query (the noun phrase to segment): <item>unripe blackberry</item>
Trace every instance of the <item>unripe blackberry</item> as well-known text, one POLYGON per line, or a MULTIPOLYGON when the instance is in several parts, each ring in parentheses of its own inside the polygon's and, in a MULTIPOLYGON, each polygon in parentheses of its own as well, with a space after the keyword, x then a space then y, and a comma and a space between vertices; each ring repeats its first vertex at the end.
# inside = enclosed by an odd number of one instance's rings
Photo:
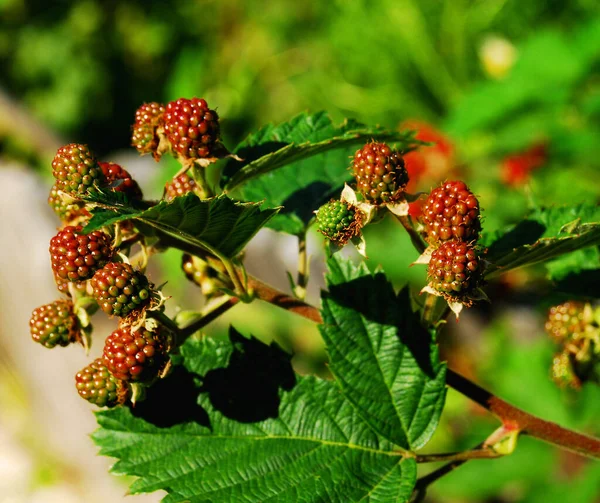
POLYGON ((222 294, 221 288, 235 289, 225 271, 219 271, 200 258, 187 254, 182 254, 182 268, 187 278, 201 288, 202 294, 208 298, 212 298, 222 294))
POLYGON ((357 191, 361 193, 367 201, 373 204, 378 204, 398 201, 401 197, 405 187, 409 180, 404 161, 400 153, 392 149, 386 143, 371 142, 355 152, 352 167, 357 183, 357 191))
POLYGON ((458 300, 474 291, 480 285, 481 277, 480 260, 475 249, 471 244, 457 241, 449 241, 441 245, 437 250, 433 251, 428 268, 428 278, 430 287, 446 297, 458 300))
POLYGON ((319 232, 323 234, 327 239, 338 245, 345 245, 351 238, 360 234, 362 220, 360 211, 355 207, 345 202, 337 200, 333 200, 320 207, 316 215, 316 219, 319 232))
POLYGON ((97 358, 96 360, 77 373, 75 377, 76 387, 80 396, 91 403, 100 407, 113 407, 125 403, 129 394, 129 389, 126 383, 111 374, 101 358, 97 358))
POLYGON ((150 153, 156 153, 160 140, 156 130, 163 125, 165 108, 163 104, 152 102, 146 103, 139 107, 135 115, 135 121, 133 127, 132 140, 132 144, 138 151, 142 155, 150 153))
POLYGON ((92 277, 96 271, 105 265, 112 257, 113 253, 110 236, 98 230, 85 235, 81 234, 82 226, 67 226, 51 239, 49 249, 51 257, 52 268, 55 274, 62 279, 72 282, 86 280, 92 277))
POLYGON ((103 353, 103 363, 116 378, 128 381, 148 382, 153 380, 164 367, 168 359, 165 338, 159 330, 151 331, 141 328, 133 332, 130 326, 125 326, 114 331, 106 340, 103 353))
POLYGON ((125 193, 129 198, 134 199, 141 200, 143 197, 142 191, 137 183, 126 170, 116 163, 108 162, 99 162, 99 164, 108 184, 113 191, 125 193))
POLYGON ((173 150, 184 159, 192 159, 214 157, 215 146, 220 138, 220 127, 216 111, 209 109, 205 100, 196 98, 189 99, 182 98, 168 103, 164 117, 164 127, 166 136, 173 150))
POLYGON ((546 332, 558 343, 564 342, 568 340, 575 340, 580 338, 585 334, 587 325, 592 321, 587 318, 585 311, 586 304, 584 302, 572 301, 568 301, 550 308, 545 326, 546 332))
POLYGON ((71 203, 66 202, 58 193, 59 189, 56 182, 52 187, 48 199, 48 203, 59 218, 63 224, 69 224, 73 222, 77 222, 88 219, 90 216, 89 212, 85 209, 85 204, 75 201, 71 203))
POLYGON ((31 335, 34 341, 39 343, 48 348, 52 348, 58 345, 64 347, 80 339, 80 329, 78 320, 73 311, 73 302, 66 300, 57 300, 51 303, 41 306, 33 310, 29 323, 31 335))
POLYGON ((53 173, 58 189, 70 194, 77 195, 84 195, 89 189, 93 188, 94 184, 101 186, 105 185, 105 178, 94 156, 86 145, 76 144, 69 144, 58 149, 57 153, 52 162, 53 173))
POLYGON ((91 281, 93 295, 101 309, 109 315, 123 317, 136 310, 144 307, 150 301, 151 291, 146 275, 134 270, 130 264, 109 262, 101 269, 97 271, 91 281))
POLYGON ((553 359, 551 370, 551 375, 553 380, 558 386, 563 387, 568 386, 577 389, 581 387, 581 381, 575 371, 572 355, 568 351, 564 351, 556 354, 553 359))
POLYGON ((184 195, 190 192, 198 192, 199 188, 193 178, 185 172, 165 184, 165 200, 170 201, 176 197, 184 195))
POLYGON ((451 240, 470 241, 478 239, 481 228, 479 204, 477 199, 463 181, 447 181, 437 188, 432 190, 423 208, 421 217, 426 227, 427 233, 427 241, 432 245, 436 246, 443 242, 451 240))

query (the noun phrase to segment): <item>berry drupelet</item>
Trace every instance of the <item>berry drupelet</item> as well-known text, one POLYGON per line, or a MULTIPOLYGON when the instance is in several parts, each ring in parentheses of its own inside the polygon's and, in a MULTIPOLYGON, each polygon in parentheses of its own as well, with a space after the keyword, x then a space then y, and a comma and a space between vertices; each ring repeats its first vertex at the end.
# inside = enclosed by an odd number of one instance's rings
POLYGON ((134 311, 142 308, 149 303, 151 295, 150 287, 146 276, 140 272, 134 270, 130 264, 109 262, 101 269, 97 271, 91 281, 93 295, 101 309, 110 316, 116 316, 123 317, 134 311))
POLYGON ((129 389, 127 383, 111 374, 101 358, 97 358, 96 360, 77 373, 75 377, 76 387, 80 396, 91 403, 100 407, 113 407, 125 403, 129 394, 129 389))
POLYGON ((400 153, 394 150, 384 143, 372 142, 367 144, 355 153, 352 165, 353 172, 357 183, 357 190, 369 202, 373 204, 379 204, 398 201, 402 196, 409 179, 403 158, 400 153))
POLYGON ((447 181, 437 188, 432 190, 422 209, 422 220, 426 226, 427 240, 432 246, 438 246, 442 243, 450 240, 471 241, 477 239, 481 229, 479 204, 477 199, 463 181, 447 181))
POLYGON ((149 382, 156 378, 167 362, 168 358, 165 338, 159 330, 151 331, 141 328, 134 332, 130 326, 125 326, 114 331, 106 340, 103 353, 103 362, 114 377, 126 381, 149 382))
POLYGON ((39 343, 48 348, 59 346, 65 347, 72 343, 80 340, 80 329, 78 320, 73 310, 73 303, 68 300, 57 300, 51 303, 41 306, 37 308, 33 311, 29 322, 31 335, 34 341, 39 343))
POLYGON ((100 231, 94 231, 86 235, 81 233, 82 226, 67 226, 51 239, 49 249, 51 257, 52 268, 56 276, 64 280, 73 282, 86 280, 92 277, 95 272, 111 260, 113 253, 110 236, 100 231))

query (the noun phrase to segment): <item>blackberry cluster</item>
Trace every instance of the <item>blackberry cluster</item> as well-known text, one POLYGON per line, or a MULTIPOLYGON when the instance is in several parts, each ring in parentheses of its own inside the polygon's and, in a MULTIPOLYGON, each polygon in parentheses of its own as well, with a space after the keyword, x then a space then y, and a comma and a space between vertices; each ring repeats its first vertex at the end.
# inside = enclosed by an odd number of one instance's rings
POLYGON ((369 202, 376 205, 396 201, 400 199, 409 180, 408 174, 402 155, 398 152, 392 149, 385 143, 372 142, 367 144, 355 153, 352 165, 353 172, 357 183, 357 190, 369 202))
POLYGON ((106 181, 101 169, 95 157, 86 145, 76 144, 69 144, 58 149, 57 153, 52 162, 53 175, 56 180, 56 184, 58 189, 73 195, 84 195, 95 186, 104 186, 106 181))
POLYGON ((360 234, 361 224, 362 220, 360 211, 355 207, 342 201, 337 200, 333 200, 320 207, 316 214, 316 219, 319 232, 323 234, 330 241, 341 246, 345 245, 350 239, 360 234))
POLYGON ((96 272, 91 281, 91 286, 93 290, 93 295, 101 309, 110 316, 124 317, 134 311, 141 309, 149 303, 151 296, 151 290, 146 276, 140 272, 134 270, 130 264, 110 262, 96 272))
POLYGON ((466 295, 473 292, 480 285, 481 273, 480 268, 481 264, 474 246, 468 243, 456 241, 450 241, 443 244, 432 253, 428 268, 428 277, 430 286, 444 296, 452 300, 464 299, 466 295))
POLYGON ((64 280, 74 282, 86 280, 92 277, 95 272, 111 260, 113 253, 110 236, 100 231, 94 231, 86 235, 82 234, 82 226, 67 226, 51 239, 49 251, 50 251, 52 268, 56 276, 64 280))
POLYGON ((158 130, 163 126, 165 109, 164 105, 154 102, 144 104, 136 111, 132 137, 132 144, 141 155, 153 153, 158 161, 157 149, 160 142, 159 134, 158 130))
POLYGON ((126 170, 116 163, 108 162, 99 162, 99 165, 105 177, 106 182, 113 191, 125 193, 130 199, 141 200, 143 197, 142 191, 137 183, 126 170))
POLYGON ((560 343, 570 340, 577 340, 584 336, 587 327, 591 320, 587 319, 586 312, 586 305, 584 302, 572 301, 568 301, 550 308, 545 326, 545 330, 551 338, 560 343))
POLYGON ((103 352, 103 363, 113 376, 124 381, 134 381, 147 383, 156 378, 167 362, 166 340, 160 331, 150 331, 143 328, 133 331, 129 325, 115 330, 106 340, 103 352))
POLYGON ((231 290, 234 288, 225 271, 219 271, 200 258, 187 254, 183 254, 182 259, 182 267, 187 279, 200 287, 203 295, 209 299, 222 294, 222 288, 226 288, 231 290))
POLYGON ((421 217, 426 227, 427 235, 427 240, 430 245, 438 246, 442 243, 452 240, 467 241, 477 240, 481 229, 479 204, 477 199, 463 181, 448 181, 432 191, 423 207, 421 217))
POLYGON ((600 329, 594 315, 594 311, 590 303, 570 300, 550 308, 545 325, 546 332, 561 348, 560 352, 555 355, 552 366, 552 378, 560 386, 569 386, 575 388, 580 388, 582 383, 588 381, 600 382, 600 329))
POLYGON ((113 407, 117 405, 125 403, 129 396, 129 388, 125 382, 111 374, 101 358, 97 358, 96 360, 77 373, 75 377, 76 385, 77 390, 80 396, 91 403, 100 407, 113 407))
POLYGON ((57 300, 51 303, 41 306, 33 310, 29 323, 31 335, 34 341, 48 348, 53 348, 58 345, 64 347, 74 342, 80 341, 80 329, 78 320, 73 311, 73 303, 68 300, 57 300))
POLYGON ((188 160, 215 157, 215 149, 220 139, 219 117, 216 111, 210 109, 204 99, 195 98, 189 99, 182 98, 168 103, 164 117, 164 130, 172 149, 182 158, 188 160))

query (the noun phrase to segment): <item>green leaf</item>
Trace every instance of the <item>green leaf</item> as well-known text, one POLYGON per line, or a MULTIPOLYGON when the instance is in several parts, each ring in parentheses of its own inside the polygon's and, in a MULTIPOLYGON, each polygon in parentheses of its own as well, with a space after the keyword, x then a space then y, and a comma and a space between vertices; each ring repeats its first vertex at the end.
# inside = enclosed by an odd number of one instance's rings
POLYGON ((133 410, 123 407, 97 413, 100 428, 92 436, 103 454, 118 458, 112 472, 138 477, 130 489, 133 494, 164 489, 168 494, 163 501, 167 503, 191 502, 196 503, 230 502, 259 503, 275 502, 338 503, 365 502, 408 502, 414 486, 416 475, 416 463, 393 449, 393 445, 373 432, 333 382, 310 377, 294 377, 287 355, 274 345, 268 346, 254 339, 246 339, 233 329, 230 334, 231 342, 202 338, 190 338, 181 349, 183 364, 176 366, 172 374, 149 389, 148 398, 133 410))
POLYGON ((330 368, 345 395, 359 414, 375 431, 404 449, 417 449, 425 445, 437 427, 445 399, 445 366, 439 362, 438 349, 431 336, 421 325, 418 317, 411 309, 408 288, 403 289, 397 296, 382 271, 372 276, 363 262, 357 267, 347 260, 333 256, 328 262, 329 272, 327 276, 328 292, 324 292, 322 312, 324 323, 320 327, 330 358, 330 368))
POLYGON ((86 198, 85 201, 97 204, 98 208, 92 210, 93 217, 83 231, 90 232, 105 226, 126 220, 133 220, 152 228, 161 235, 170 246, 192 252, 199 248, 205 251, 217 252, 230 258, 239 253, 251 238, 277 213, 278 209, 260 209, 259 203, 242 203, 234 201, 225 196, 221 196, 208 200, 201 200, 193 193, 175 198, 170 202, 162 201, 148 209, 142 209, 129 205, 126 200, 111 193, 98 192, 86 198))
POLYGON ((567 207, 559 207, 537 210, 528 218, 504 232, 483 236, 482 245, 489 248, 487 258, 491 263, 486 272, 486 277, 493 277, 509 270, 555 259, 552 266, 558 270, 563 270, 558 265, 556 259, 571 262, 568 267, 575 267, 572 261, 579 258, 581 270, 586 267, 587 254, 569 255, 573 252, 600 244, 600 207, 590 204, 567 207))
POLYGON ((268 223, 269 228, 296 235, 301 234, 317 208, 331 198, 339 196, 344 183, 352 178, 349 169, 350 159, 357 147, 373 139, 397 144, 397 148, 404 151, 412 150, 422 142, 414 140, 414 132, 400 132, 388 131, 380 127, 369 127, 349 119, 339 126, 334 125, 326 112, 312 114, 303 113, 284 123, 277 125, 268 125, 245 139, 234 151, 244 162, 230 160, 224 169, 225 190, 230 192, 239 187, 239 194, 245 201, 264 201, 269 206, 284 206, 283 211, 268 223))

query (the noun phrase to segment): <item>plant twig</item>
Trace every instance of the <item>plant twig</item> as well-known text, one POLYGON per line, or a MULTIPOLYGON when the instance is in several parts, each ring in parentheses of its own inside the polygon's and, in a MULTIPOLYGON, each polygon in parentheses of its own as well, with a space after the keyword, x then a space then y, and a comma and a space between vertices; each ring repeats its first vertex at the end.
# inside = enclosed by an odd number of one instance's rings
POLYGON ((182 344, 187 338, 210 323, 233 307, 239 303, 239 298, 226 296, 214 305, 207 306, 207 310, 199 314, 198 318, 192 321, 185 326, 179 329, 178 336, 178 344, 182 344))
POLYGON ((306 318, 317 323, 322 323, 322 319, 318 310, 314 306, 310 305, 303 301, 288 295, 264 283, 253 276, 248 276, 248 287, 258 299, 268 302, 276 306, 306 318))
POLYGON ((544 420, 528 413, 512 405, 482 388, 464 377, 448 368, 447 373, 447 384, 492 413, 501 420, 504 425, 552 444, 582 455, 600 460, 600 440, 595 438, 566 429, 552 422, 544 420))
POLYGON ((490 459, 503 456, 504 454, 497 452, 490 448, 478 448, 460 452, 417 455, 415 459, 417 463, 422 463, 446 461, 465 461, 473 459, 490 459))

